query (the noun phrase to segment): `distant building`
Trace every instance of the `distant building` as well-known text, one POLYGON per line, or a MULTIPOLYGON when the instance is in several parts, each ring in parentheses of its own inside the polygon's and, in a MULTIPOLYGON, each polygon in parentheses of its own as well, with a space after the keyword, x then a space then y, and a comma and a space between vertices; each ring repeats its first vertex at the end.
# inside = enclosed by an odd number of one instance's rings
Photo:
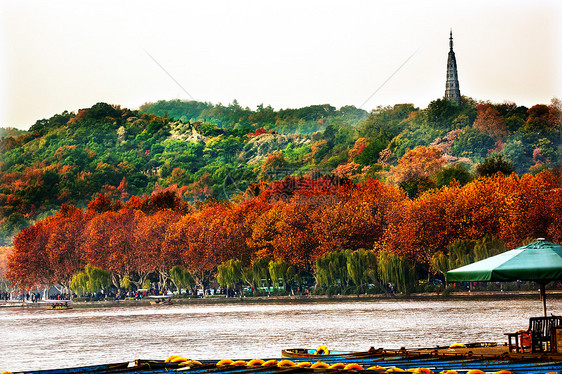
POLYGON ((447 69, 447 74, 445 98, 460 105, 461 98, 458 77, 456 60, 454 51, 453 50, 453 44, 452 29, 450 32, 450 43, 449 41, 450 49, 448 54, 447 69))

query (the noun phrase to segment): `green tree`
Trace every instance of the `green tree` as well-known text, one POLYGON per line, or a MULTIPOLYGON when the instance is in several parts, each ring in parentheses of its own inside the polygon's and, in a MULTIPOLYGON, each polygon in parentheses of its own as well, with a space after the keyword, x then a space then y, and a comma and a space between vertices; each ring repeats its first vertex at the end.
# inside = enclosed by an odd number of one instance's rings
POLYGON ((385 284, 390 283, 394 284, 399 292, 409 294, 416 284, 416 273, 413 265, 406 259, 383 250, 379 252, 378 263, 378 268, 381 279, 385 284))
POLYGON ((73 276, 70 283, 70 288, 79 295, 83 295, 87 293, 94 293, 108 288, 111 284, 111 273, 91 265, 87 264, 84 271, 78 273, 73 276))
POLYGON ((177 265, 170 269, 170 279, 173 283, 179 293, 183 289, 193 289, 196 284, 194 279, 191 273, 186 269, 183 266, 177 265))
POLYGON ((271 280, 269 272, 269 267, 270 259, 266 257, 262 257, 253 261, 250 268, 251 280, 254 290, 263 287, 267 287, 268 295, 270 292, 270 286, 271 280))
POLYGON ((361 288, 367 283, 372 282, 376 282, 377 278, 377 260, 375 252, 363 249, 359 249, 349 253, 347 259, 347 269, 349 277, 355 285, 361 288))
POLYGON ((509 175, 514 172, 513 164, 507 160, 501 155, 496 154, 486 158, 483 163, 477 165, 476 168, 477 175, 481 177, 486 176, 490 176, 494 175, 499 172, 505 175, 509 175))
POLYGON ((237 283, 241 282, 243 280, 242 265, 240 260, 231 259, 217 266, 217 274, 216 278, 218 283, 222 286, 227 288, 227 296, 229 288, 235 288, 237 283))
POLYGON ((442 168, 435 174, 435 180, 438 187, 448 186, 453 180, 455 180, 462 185, 469 183, 472 179, 472 175, 465 165, 461 163, 458 163, 442 168))
POLYGON ((282 261, 270 261, 268 266, 271 279, 272 279, 274 288, 278 286, 280 280, 285 290, 287 289, 287 285, 288 275, 287 273, 290 267, 286 262, 282 261))

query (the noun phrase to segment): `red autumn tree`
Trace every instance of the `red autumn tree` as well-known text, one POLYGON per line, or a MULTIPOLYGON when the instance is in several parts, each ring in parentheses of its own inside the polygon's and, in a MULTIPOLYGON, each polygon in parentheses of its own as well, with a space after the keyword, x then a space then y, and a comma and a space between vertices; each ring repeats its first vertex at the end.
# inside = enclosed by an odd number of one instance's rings
POLYGON ((504 122, 504 118, 500 113, 493 105, 489 104, 480 104, 476 106, 476 108, 478 113, 473 125, 474 128, 484 133, 497 140, 502 139, 506 136, 507 132, 507 128, 504 122))

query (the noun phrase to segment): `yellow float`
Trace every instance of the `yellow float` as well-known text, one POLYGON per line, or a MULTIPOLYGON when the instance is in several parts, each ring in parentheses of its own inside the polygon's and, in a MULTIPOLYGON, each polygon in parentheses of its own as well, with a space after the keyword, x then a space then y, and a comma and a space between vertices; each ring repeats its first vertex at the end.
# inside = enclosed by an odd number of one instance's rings
POLYGON ((178 356, 175 357, 168 362, 173 363, 179 363, 188 361, 188 359, 184 357, 178 356))
POLYGON ((223 359, 216 363, 217 366, 221 366, 232 365, 234 361, 229 359, 223 359))
POLYGON ((330 364, 328 368, 331 369, 341 370, 342 369, 346 366, 345 365, 344 363, 335 363, 331 365, 330 364))
POLYGON ((366 370, 379 371, 386 371, 386 367, 378 366, 373 366, 371 367, 370 367, 366 370))
POLYGON ((269 361, 265 361, 262 365, 262 366, 267 367, 275 366, 279 363, 278 362, 277 360, 267 360, 269 361))
POLYGON ((364 370, 364 369, 361 365, 353 363, 349 364, 347 364, 344 368, 344 370, 364 370))
POLYGON ((320 362, 320 361, 311 365, 310 368, 314 369, 321 368, 328 369, 329 367, 329 365, 323 362, 320 362))
POLYGON ((312 364, 311 362, 305 361, 303 362, 301 362, 296 365, 297 367, 304 368, 310 367, 312 364))
POLYGON ((177 357, 180 357, 178 356, 173 355, 173 356, 168 357, 165 361, 165 363, 167 363, 171 362, 171 360, 177 357))
POLYGON ((469 374, 485 374, 485 372, 481 370, 473 369, 475 370, 470 370, 466 373, 469 374))
POLYGON ((239 360, 235 361, 230 365, 235 366, 246 366, 247 364, 247 362, 243 360, 239 360))
POLYGON ((329 355, 329 351, 327 347, 324 345, 322 345, 318 347, 314 354, 317 355, 329 355))
POLYGON ((253 359, 248 362, 248 366, 261 366, 265 361, 261 359, 253 359))
POLYGON ((386 370, 386 372, 391 373, 401 372, 405 372, 405 370, 397 367, 392 367, 394 368, 390 368, 386 370))
POLYGON ((290 360, 282 360, 276 365, 279 367, 293 367, 297 365, 292 361, 290 360))
POLYGON ((494 373, 495 374, 512 374, 512 372, 507 370, 501 370, 494 373))

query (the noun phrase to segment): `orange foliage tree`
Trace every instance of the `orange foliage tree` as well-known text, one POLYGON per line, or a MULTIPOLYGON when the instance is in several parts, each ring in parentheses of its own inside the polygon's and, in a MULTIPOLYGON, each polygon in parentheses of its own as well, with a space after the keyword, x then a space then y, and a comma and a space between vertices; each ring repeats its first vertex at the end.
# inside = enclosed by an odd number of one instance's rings
POLYGON ((504 118, 494 106, 490 104, 480 104, 476 106, 476 108, 478 113, 473 125, 473 127, 495 139, 503 139, 507 133, 507 128, 504 122, 504 118))
POLYGON ((439 149, 433 146, 428 147, 424 146, 418 146, 412 150, 408 150, 398 161, 398 165, 392 168, 392 174, 390 180, 396 184, 399 184, 405 181, 417 180, 423 177, 428 178, 432 176, 444 165, 445 161, 443 158, 439 149))

